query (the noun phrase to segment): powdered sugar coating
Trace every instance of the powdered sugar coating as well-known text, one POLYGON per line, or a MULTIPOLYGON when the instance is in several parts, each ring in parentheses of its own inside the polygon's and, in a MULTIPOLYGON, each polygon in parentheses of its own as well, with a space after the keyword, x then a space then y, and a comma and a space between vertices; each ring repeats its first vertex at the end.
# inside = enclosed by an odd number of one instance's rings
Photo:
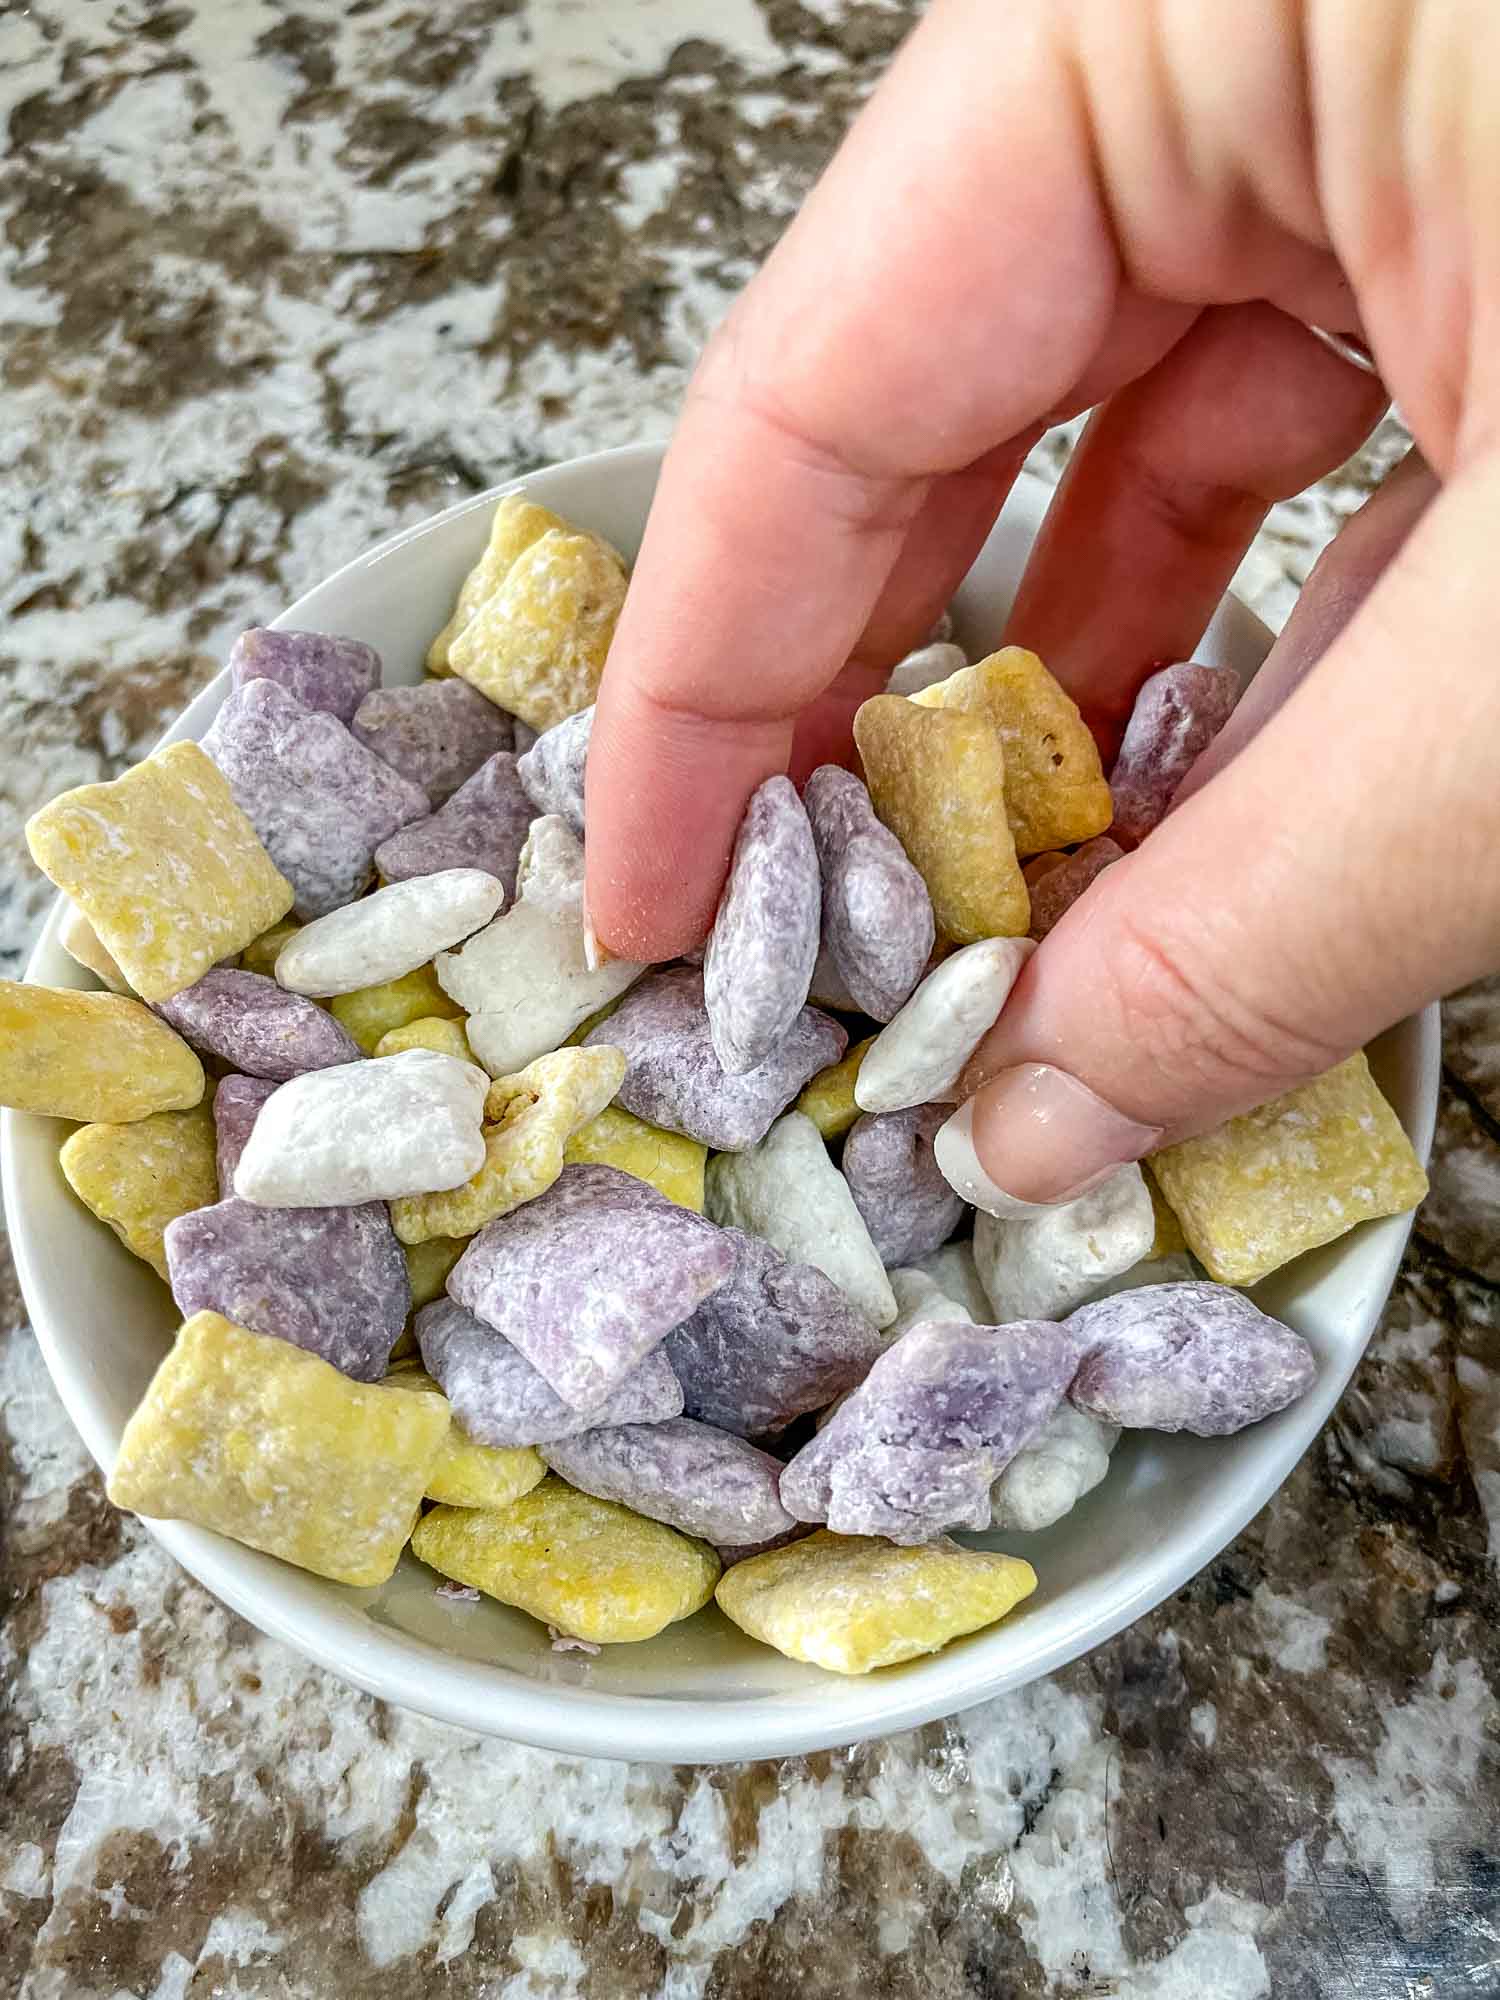
POLYGON ((231 792, 281 873, 294 886, 296 914, 305 921, 340 907, 359 895, 371 879, 376 849, 395 831, 430 812, 427 795, 368 751, 334 715, 310 709, 269 679, 253 679, 230 696, 203 739, 203 747, 227 779, 231 792))
POLYGON ((503 901, 504 889, 496 878, 478 869, 463 868, 392 884, 309 923, 288 940, 276 959, 276 984, 294 993, 326 998, 388 984, 427 964, 437 953, 457 945, 492 920, 503 901))
POLYGON ((1229 1286, 1203 1281, 1139 1288, 1085 1305, 1070 1317, 1067 1328, 1085 1352, 1069 1395, 1076 1407, 1104 1423, 1212 1437, 1232 1434, 1289 1405, 1309 1389, 1317 1376, 1317 1361, 1308 1343, 1229 1286))
POLYGON ((777 1497, 782 1463, 743 1439, 684 1416, 664 1422, 598 1429, 542 1448, 547 1465, 573 1486, 705 1540, 733 1546, 770 1541, 795 1530, 796 1523, 777 1497))
POLYGON ((590 1164, 566 1167, 547 1192, 480 1230, 448 1279, 448 1294, 519 1348, 563 1400, 579 1410, 595 1408, 640 1361, 730 1276, 735 1250, 725 1233, 621 1170, 590 1164))
POLYGON ((622 1048, 629 1066, 616 1101, 641 1119, 696 1139, 717 1151, 740 1151, 759 1142, 812 1076, 841 1058, 847 1046, 847 1032, 828 1016, 811 1007, 802 1008, 772 1055, 757 1068, 738 1075, 725 1075, 714 1049, 704 999, 704 975, 689 968, 679 968, 646 976, 588 1039, 622 1048))
POLYGON ((959 949, 930 971, 868 1049, 855 1084, 855 1101, 866 1111, 891 1111, 953 1099, 960 1076, 982 1038, 993 1025, 1034 946, 1027 938, 988 938, 959 949))
POLYGON ((440 1299, 423 1308, 416 1317, 415 1329, 425 1368, 443 1389, 459 1423, 475 1442, 499 1448, 549 1444, 577 1435, 597 1425, 655 1424, 681 1414, 684 1394, 660 1348, 655 1349, 619 1380, 610 1394, 592 1409, 581 1411, 564 1402, 518 1349, 454 1300, 440 1299))
POLYGON ((733 1228, 719 1233, 731 1245, 734 1262, 731 1277, 667 1338, 665 1353, 683 1387, 686 1413, 725 1430, 752 1437, 778 1432, 799 1415, 819 1409, 861 1380, 882 1346, 879 1332, 823 1273, 806 1264, 790 1263, 764 1241, 733 1228))
POLYGON ((228 660, 232 688, 237 690, 255 679, 271 680, 310 709, 328 712, 348 725, 363 700, 381 684, 381 659, 374 649, 354 639, 307 631, 249 628, 236 639, 228 660))
POLYGON ((704 994, 714 1050, 726 1075, 743 1076, 771 1058, 791 1031, 805 1005, 818 951, 821 901, 817 852, 807 814, 789 779, 773 775, 752 795, 739 828, 729 874, 704 956, 704 994))
POLYGON ((215 968, 171 1000, 159 1003, 156 1011, 192 1045, 232 1065, 239 1072, 280 1082, 307 1071, 359 1060, 360 1050, 341 1025, 312 1001, 284 991, 275 979, 231 968, 215 968))
POLYGON ((984 1528, 990 1524, 992 1483, 1017 1452, 1033 1439, 1060 1402, 1076 1367, 1079 1348, 1063 1327, 1030 1320, 999 1327, 922 1320, 880 1358, 826 1427, 797 1454, 781 1477, 781 1501, 799 1520, 825 1523, 837 1534, 879 1534, 904 1545, 927 1541, 950 1528, 984 1528))
POLYGON ((407 1265, 382 1202, 335 1208, 270 1209, 233 1197, 179 1217, 165 1229, 165 1246, 172 1291, 185 1318, 205 1308, 255 1332, 280 1338, 317 1355, 354 1380, 379 1380, 411 1307, 407 1265))
POLYGON ((888 1113, 863 1115, 850 1130, 843 1149, 842 1170, 879 1255, 887 1266, 913 1263, 948 1241, 964 1212, 965 1204, 939 1170, 933 1152, 933 1137, 948 1115, 944 1105, 925 1105, 888 1113))
POLYGON ((216 1087, 212 1106, 216 1138, 216 1168, 221 1201, 232 1196, 235 1171, 261 1107, 279 1086, 275 1080, 235 1074, 224 1077, 216 1087))
POLYGON ((561 815, 581 840, 584 834, 585 786, 586 766, 596 705, 591 704, 541 733, 517 763, 517 776, 538 813, 561 815))
POLYGON ((500 880, 508 900, 514 896, 517 863, 535 812, 516 775, 516 757, 504 751, 492 755, 437 811, 402 828, 376 848, 375 861, 381 876, 390 883, 460 867, 479 868, 500 880))
POLYGON ((705 1209, 711 1221, 757 1234, 794 1262, 808 1262, 824 1272, 876 1326, 885 1326, 895 1315, 896 1303, 880 1259, 844 1179, 830 1157, 820 1131, 807 1116, 792 1110, 779 1119, 759 1145, 739 1154, 720 1154, 708 1164, 705 1209))
POLYGON ((1165 817, 1175 794, 1191 766, 1227 722, 1240 693, 1238 677, 1229 669, 1190 662, 1170 665, 1147 678, 1139 690, 1109 782, 1114 805, 1113 830, 1126 842, 1137 843, 1165 817))
POLYGON ((279 1086, 260 1111, 235 1173, 235 1193, 263 1205, 285 1207, 344 1206, 457 1186, 477 1173, 486 1155, 481 1123, 489 1079, 475 1064, 418 1047, 387 1057, 308 1072, 279 1086))
POLYGON ((388 765, 423 790, 434 808, 442 805, 492 754, 511 751, 513 735, 511 718, 463 680, 450 678, 425 681, 416 685, 377 689, 363 700, 350 725, 353 734, 388 765))
POLYGON ((1058 1205, 1034 1217, 1003 1219, 981 1212, 976 1217, 973 1248, 978 1271, 997 1319, 1028 1317, 1060 1318, 1082 1303, 1100 1285, 1125 1272, 1148 1255, 1156 1232, 1151 1198, 1138 1164, 1120 1169, 1100 1187, 1074 1201, 1058 1205))
POLYGON ((865 786, 848 771, 826 764, 813 772, 804 789, 804 804, 814 839, 822 883, 821 936, 839 979, 860 1010, 879 1022, 889 1021, 910 995, 922 975, 934 943, 935 929, 930 899, 925 884, 898 841, 877 817, 865 786))
POLYGON ((1029 1444, 1022 1447, 994 1483, 991 1493, 990 1528, 1035 1533, 1063 1518, 1077 1502, 1101 1482, 1108 1471, 1110 1456, 1120 1436, 1118 1427, 1100 1422, 1065 1401, 1056 1409, 1029 1444))

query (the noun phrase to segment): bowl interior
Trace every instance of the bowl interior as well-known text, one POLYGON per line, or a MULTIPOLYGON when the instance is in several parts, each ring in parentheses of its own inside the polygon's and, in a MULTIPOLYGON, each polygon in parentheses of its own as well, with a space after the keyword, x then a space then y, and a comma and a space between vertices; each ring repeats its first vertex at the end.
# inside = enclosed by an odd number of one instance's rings
MULTIPOLYGON (((1320 1359, 1319 1381, 1304 1402, 1232 1440, 1135 1436, 1121 1444, 1107 1481, 1062 1523, 1041 1535, 970 1538, 1028 1556, 1041 1578, 1035 1597, 998 1629, 955 1643, 938 1656, 848 1683, 795 1664, 747 1640, 712 1608, 648 1643, 607 1649, 598 1658, 552 1653, 541 1626, 491 1601, 460 1605, 434 1596, 435 1578, 408 1556, 388 1586, 369 1592, 337 1586, 184 1523, 151 1524, 173 1556, 243 1615, 368 1690, 462 1725, 578 1753, 684 1760, 779 1754, 837 1744, 948 1713, 1072 1659, 1150 1608, 1211 1558, 1264 1503, 1317 1432, 1365 1346, 1394 1276, 1409 1225, 1401 1218, 1371 1224, 1266 1282, 1256 1296, 1308 1338, 1320 1359)), ((112 1464, 121 1431, 171 1338, 177 1318, 165 1287, 70 1196, 56 1163, 65 1125, 7 1112, 1 1137, 10 1228, 21 1281, 44 1356, 70 1415, 100 1466, 112 1464)), ((418 680, 426 647, 483 546, 496 493, 486 494, 390 541, 312 590, 275 622, 352 635, 378 647, 391 683, 418 680)), ((658 471, 659 448, 636 447, 558 466, 526 480, 527 492, 635 554, 658 471)), ((1024 478, 956 598, 958 636, 976 658, 999 630, 1048 496, 1040 482, 1024 478)), ((1436 1009, 1386 1034, 1370 1051, 1377 1077, 1425 1158, 1436 1099, 1436 1009)), ((1265 628, 1236 600, 1226 598, 1197 656, 1253 675, 1270 641, 1265 628)), ((32 979, 59 986, 94 983, 59 947, 53 910, 28 971, 32 979)), ((183 714, 164 740, 201 736, 225 694, 222 675, 183 714)))

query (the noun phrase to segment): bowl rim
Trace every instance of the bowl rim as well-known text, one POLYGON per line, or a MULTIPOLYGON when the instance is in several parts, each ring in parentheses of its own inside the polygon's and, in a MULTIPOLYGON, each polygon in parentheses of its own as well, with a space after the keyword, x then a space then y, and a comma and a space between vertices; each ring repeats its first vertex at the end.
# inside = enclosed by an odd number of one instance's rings
MULTIPOLYGON (((720 1699, 609 1692, 530 1679, 501 1663, 464 1658, 391 1626, 343 1619, 313 1600, 335 1586, 286 1565, 282 1589, 268 1589, 257 1566, 272 1559, 189 1523, 141 1519, 148 1533, 204 1587, 253 1626, 366 1693, 463 1729, 570 1755, 678 1764, 799 1754, 905 1730, 958 1712, 1051 1673, 1099 1646, 1161 1603, 1212 1560, 1268 1502, 1318 1435, 1363 1355, 1391 1290, 1414 1218, 1388 1230, 1365 1341, 1300 1403, 1292 1445, 1242 1484, 1228 1508, 1206 1513, 1170 1550, 1146 1550, 1138 1567, 1108 1587, 1101 1609, 1081 1612, 1051 1638, 999 1668, 987 1660, 982 1633, 887 1675, 827 1676, 817 1684, 766 1695, 737 1690, 720 1699)), ((0 1180, 9 1192, 10 1241, 23 1301, 54 1387, 87 1450, 107 1476, 116 1443, 40 1303, 48 1296, 39 1243, 24 1224, 17 1147, 20 1114, 0 1111, 0 1180)), ((336 582, 348 581, 452 521, 531 485, 541 473, 565 470, 586 475, 661 463, 663 443, 638 443, 572 458, 493 486, 392 534, 321 579, 270 622, 272 628, 296 627, 308 602, 336 582)), ((1410 1138, 1425 1164, 1435 1130, 1440 1059, 1439 1007, 1434 1002, 1411 1019, 1417 1105, 1410 1138)), ((65 900, 59 893, 50 907, 22 977, 37 982, 54 951, 65 900)), ((154 748, 193 732, 188 719, 222 684, 223 672, 178 712, 154 748)), ((1263 650, 1273 636, 1243 601, 1229 591, 1222 602, 1229 615, 1254 627, 1263 650)), ((1044 505, 1053 489, 1029 472, 1017 484, 1032 510, 1044 505)))

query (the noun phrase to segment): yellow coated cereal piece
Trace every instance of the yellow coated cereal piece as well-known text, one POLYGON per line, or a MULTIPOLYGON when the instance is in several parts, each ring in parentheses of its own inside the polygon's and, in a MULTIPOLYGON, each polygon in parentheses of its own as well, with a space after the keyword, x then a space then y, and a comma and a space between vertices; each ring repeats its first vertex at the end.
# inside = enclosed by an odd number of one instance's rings
POLYGON ((1018 852, 1023 857, 1084 841, 1106 830, 1114 810, 1095 741, 1077 706, 1036 655, 1020 647, 1008 647, 909 698, 921 705, 982 716, 998 731, 1004 747, 1007 812, 1018 852))
POLYGON ((621 1050, 604 1046, 560 1049, 538 1058, 516 1074, 493 1081, 485 1102, 486 1161, 473 1178, 456 1189, 401 1197, 391 1204, 392 1222, 403 1243, 419 1243, 432 1236, 465 1237, 550 1188, 563 1168, 565 1144, 575 1130, 600 1112, 624 1081, 625 1059, 621 1050))
POLYGON ((878 817, 894 832, 928 887, 939 932, 963 944, 989 937, 1024 935, 1030 926, 1029 899, 1006 814, 1005 754, 995 730, 981 717, 924 707, 900 695, 880 695, 862 704, 853 729, 878 817))
POLYGON ((854 1086, 862 1063, 875 1038, 871 1036, 851 1046, 841 1060, 816 1074, 806 1086, 793 1107, 810 1118, 827 1141, 843 1135, 862 1114, 855 1101, 854 1086))
POLYGON ((644 1640, 701 1608, 711 1597, 720 1566, 712 1548, 614 1503, 589 1496, 550 1476, 503 1511, 486 1511, 439 1507, 425 1514, 412 1537, 413 1553, 442 1574, 525 1611, 570 1636, 597 1643, 644 1640))
POLYGON ((707 1148, 699 1142, 648 1123, 612 1103, 572 1134, 565 1148, 565 1164, 596 1163, 612 1166, 648 1183, 672 1201, 701 1213, 704 1207, 707 1148))
POLYGON ((435 1235, 415 1244, 403 1245, 406 1260, 414 1311, 444 1295, 447 1278, 467 1246, 467 1239, 435 1235))
POLYGON ((138 1257, 151 1264, 164 1280, 168 1274, 162 1236, 166 1225, 180 1215, 217 1202, 219 1195, 215 1153, 216 1142, 211 1103, 206 1099, 190 1110, 159 1112, 131 1123, 93 1123, 80 1128, 64 1143, 59 1156, 64 1175, 79 1198, 138 1257))
POLYGON ((901 1547, 877 1538, 840 1536, 821 1529, 805 1539, 739 1563, 724 1573, 715 1595, 722 1611, 742 1630, 784 1654, 837 1673, 855 1675, 938 1650, 951 1638, 997 1623, 1036 1588, 1036 1575, 1027 1562, 1007 1556, 966 1549, 946 1539, 920 1546, 901 1547))
MULTIPOLYGON (((427 1498, 462 1508, 505 1508, 542 1482, 547 1467, 532 1447, 496 1448, 475 1443, 450 1413, 449 1431, 427 1484, 427 1498)), ((448 1407, 439 1386, 418 1366, 401 1369, 386 1377, 387 1386, 437 1397, 448 1407)))
POLYGON ((1201 1136, 1151 1155, 1150 1168, 1180 1222, 1188 1247, 1214 1279, 1236 1285, 1249 1285, 1306 1251, 1336 1239, 1364 1220, 1404 1212, 1416 1206, 1428 1192, 1428 1180, 1400 1123, 1374 1081, 1362 1051, 1308 1083, 1201 1136))
POLYGON ((0 979, 0 1103, 22 1111, 83 1121, 132 1122, 159 1111, 187 1109, 200 1102, 206 1085, 201 1062, 185 1041, 138 1000, 106 992, 63 990, 0 979))
POLYGON ((1184 1253, 1188 1247, 1179 1219, 1166 1200, 1149 1166, 1143 1165, 1143 1178, 1152 1203, 1155 1222, 1155 1233, 1148 1258, 1153 1261, 1184 1253))
POLYGON ((130 989, 116 962, 100 941, 92 926, 76 905, 69 901, 64 906, 58 932, 58 941, 75 962, 93 972, 107 990, 119 994, 128 994, 130 989))
POLYGON ((281 1340, 248 1331, 208 1310, 186 1321, 126 1428, 107 1492, 116 1505, 152 1518, 182 1519, 224 1534, 333 1580, 360 1586, 378 1585, 392 1574, 449 1429, 448 1405, 440 1397, 403 1395, 384 1385, 354 1382, 318 1357, 281 1340))
POLYGON ((465 1016, 454 1019, 427 1016, 386 1032, 375 1046, 374 1055, 378 1058, 418 1048, 450 1055, 465 1061, 474 1062, 465 1031, 465 1016))
POLYGON ((569 525, 561 517, 517 494, 504 497, 495 508, 486 551, 462 584, 452 617, 430 646, 426 660, 428 674, 441 677, 452 673, 448 650, 482 603, 496 593, 518 555, 549 530, 567 531, 569 525))
POLYGON ((302 927, 295 918, 288 917, 264 932, 245 947, 240 957, 240 968, 267 977, 274 977, 275 964, 282 948, 302 927))
POLYGON ((626 588, 625 572, 615 552, 593 534, 552 528, 518 554, 496 591, 482 602, 448 649, 451 670, 537 730, 544 730, 593 702, 626 588))
POLYGON ((393 981, 333 997, 327 1005, 366 1056, 373 1055, 384 1035, 424 1018, 464 1019, 463 1011, 443 990, 430 963, 393 981))
POLYGON ((290 909, 294 890, 276 868, 210 757, 195 743, 181 742, 160 750, 116 780, 65 791, 39 810, 26 826, 28 844, 36 864, 77 904, 133 989, 149 1002, 171 998, 251 941, 290 909))

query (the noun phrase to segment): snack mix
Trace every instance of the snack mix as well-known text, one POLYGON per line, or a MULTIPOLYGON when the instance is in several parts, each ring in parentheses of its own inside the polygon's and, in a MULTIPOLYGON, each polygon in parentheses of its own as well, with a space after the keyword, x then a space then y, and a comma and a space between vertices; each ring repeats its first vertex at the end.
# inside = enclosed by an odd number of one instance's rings
POLYGON ((443 1580, 517 1608, 584 1650, 650 1638, 710 1603, 752 1639, 835 1674, 866 1674, 995 1624, 1047 1581, 992 1541, 1050 1528, 1110 1477, 1111 1452, 1131 1429, 1219 1437, 1272 1416, 1314 1385, 1319 1357, 1239 1290, 1363 1221, 1414 1207, 1426 1177, 1361 1054, 1286 1096, 1031 1217, 977 1216, 944 1176, 934 1138, 1029 955, 1103 868, 1125 865, 1232 710, 1238 686, 1225 669, 1174 663, 1144 682, 1110 781, 1079 710, 1036 655, 1010 647, 974 664, 944 635, 904 661, 854 722, 863 775, 824 765, 798 789, 773 775, 749 799, 702 963, 627 965, 584 944, 585 778, 595 695, 627 582, 624 563, 603 540, 519 496, 506 499, 417 686, 385 686, 378 653, 353 638, 255 628, 234 645, 230 693, 203 742, 163 748, 117 779, 61 794, 30 821, 31 854, 67 897, 60 941, 103 991, 0 982, 0 1102, 60 1122, 60 1168, 82 1204, 168 1285, 181 1326, 126 1429, 108 1491, 118 1506, 215 1530, 343 1585, 381 1586, 407 1550, 443 1580))

